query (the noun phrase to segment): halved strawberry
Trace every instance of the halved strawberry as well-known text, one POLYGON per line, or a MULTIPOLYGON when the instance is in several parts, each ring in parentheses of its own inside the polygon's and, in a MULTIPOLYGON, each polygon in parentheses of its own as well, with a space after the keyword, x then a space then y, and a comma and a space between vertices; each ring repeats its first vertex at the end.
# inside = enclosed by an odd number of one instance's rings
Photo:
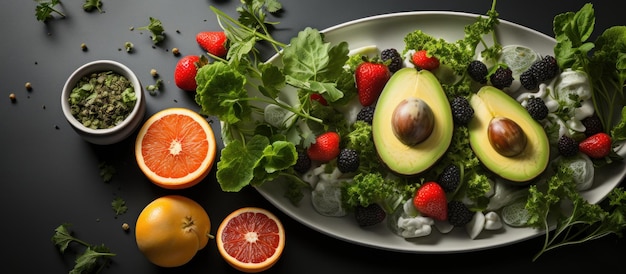
POLYGON ((327 162, 332 160, 338 156, 340 152, 340 147, 339 149, 340 141, 340 137, 338 133, 330 131, 322 134, 316 137, 316 142, 312 144, 307 150, 307 153, 310 159, 314 161, 327 162))
POLYGON ((391 76, 391 74, 387 66, 383 63, 366 61, 357 66, 355 73, 355 77, 356 87, 358 92, 359 100, 362 106, 370 106, 376 102, 386 84, 391 76))
POLYGON ((412 61, 415 66, 422 69, 427 70, 433 70, 439 67, 440 63, 439 59, 433 56, 429 56, 429 53, 425 50, 417 50, 412 56, 412 61))
POLYGON ((413 203, 417 210, 424 216, 434 218, 432 219, 443 221, 447 220, 448 215, 447 210, 447 201, 445 192, 439 184, 435 182, 430 181, 425 183, 417 190, 413 200, 413 203))

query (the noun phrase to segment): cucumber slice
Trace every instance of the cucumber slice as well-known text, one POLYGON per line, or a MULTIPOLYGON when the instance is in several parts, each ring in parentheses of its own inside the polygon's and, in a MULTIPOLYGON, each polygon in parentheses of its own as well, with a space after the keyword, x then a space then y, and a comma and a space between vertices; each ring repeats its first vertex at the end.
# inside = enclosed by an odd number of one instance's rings
POLYGON ((507 45, 502 48, 502 53, 499 61, 507 64, 512 71, 513 76, 515 79, 519 79, 519 75, 525 71, 536 61, 540 60, 541 56, 531 48, 519 45, 507 45))
POLYGON ((528 220, 530 216, 528 212, 525 207, 526 201, 525 199, 519 199, 514 202, 510 204, 503 207, 501 214, 502 221, 506 224, 513 227, 521 227, 526 225, 528 220))
POLYGON ((270 104, 265 107, 264 112, 264 120, 269 124, 277 128, 282 129, 289 128, 295 121, 296 115, 292 112, 283 108, 279 107, 280 106, 270 104))

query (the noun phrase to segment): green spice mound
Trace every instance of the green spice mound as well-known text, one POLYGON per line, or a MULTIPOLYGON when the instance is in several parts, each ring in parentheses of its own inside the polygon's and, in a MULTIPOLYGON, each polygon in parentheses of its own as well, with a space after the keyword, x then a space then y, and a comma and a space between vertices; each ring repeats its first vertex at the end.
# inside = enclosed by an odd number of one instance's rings
POLYGON ((125 77, 112 71, 105 71, 101 72, 96 72, 81 78, 73 89, 69 97, 69 102, 72 115, 86 127, 94 129, 105 129, 114 127, 123 121, 132 112, 137 100, 135 92, 132 83, 125 77))

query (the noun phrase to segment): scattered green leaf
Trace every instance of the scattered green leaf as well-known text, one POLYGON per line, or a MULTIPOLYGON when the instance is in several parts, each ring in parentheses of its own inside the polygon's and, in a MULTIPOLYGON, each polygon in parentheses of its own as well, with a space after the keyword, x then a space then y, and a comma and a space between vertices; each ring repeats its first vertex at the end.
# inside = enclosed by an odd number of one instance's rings
POLYGON ((116 217, 125 213, 128 209, 125 200, 119 197, 116 197, 112 202, 111 204, 112 208, 116 215, 116 217))
POLYGON ((53 19, 53 13, 55 13, 61 16, 61 17, 65 17, 65 14, 55 7, 58 5, 62 5, 60 0, 48 0, 50 1, 42 0, 35 0, 36 3, 37 1, 36 12, 36 17, 38 21, 42 21, 45 22, 48 20, 53 19))
POLYGON ((84 12, 85 11, 90 12, 94 10, 98 10, 101 14, 103 11, 101 10, 102 4, 101 0, 85 0, 85 2, 83 5, 84 12))
POLYGON ((151 32, 151 38, 154 44, 157 44, 165 39, 165 34, 163 26, 161 21, 160 20, 153 17, 149 17, 150 23, 146 26, 140 27, 136 29, 141 30, 147 30, 151 32))
POLYGON ((107 183, 111 180, 113 176, 116 172, 115 167, 105 162, 101 162, 99 165, 100 171, 100 173, 99 173, 104 182, 107 183))
POLYGON ((62 224, 55 229, 55 232, 51 239, 54 245, 58 247, 60 252, 63 253, 67 250, 71 243, 76 243, 86 247, 85 251, 83 253, 79 253, 76 258, 74 268, 68 273, 73 274, 78 274, 99 273, 104 267, 110 263, 111 257, 116 256, 116 253, 111 253, 109 249, 103 245, 92 245, 73 236, 69 230, 70 224, 62 224))

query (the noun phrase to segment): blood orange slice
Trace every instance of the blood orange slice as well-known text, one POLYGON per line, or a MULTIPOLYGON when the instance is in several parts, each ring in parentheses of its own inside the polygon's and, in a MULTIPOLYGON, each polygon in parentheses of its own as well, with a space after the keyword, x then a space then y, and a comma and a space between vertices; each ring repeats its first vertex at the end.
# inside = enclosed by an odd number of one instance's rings
POLYGON ((274 265, 280 257, 284 248, 285 242, 285 233, 281 222, 275 215, 265 209, 253 207, 244 207, 233 212, 224 219, 218 228, 216 240, 218 249, 222 257, 233 267, 243 272, 252 273, 263 271, 268 269, 274 265))
POLYGON ((216 153, 216 143, 214 134, 211 127, 205 118, 192 110, 184 108, 169 108, 160 111, 153 115, 144 123, 137 136, 135 146, 135 154, 137 163, 144 174, 156 185, 169 189, 181 189, 190 187, 200 182, 208 175, 214 162, 216 153))

